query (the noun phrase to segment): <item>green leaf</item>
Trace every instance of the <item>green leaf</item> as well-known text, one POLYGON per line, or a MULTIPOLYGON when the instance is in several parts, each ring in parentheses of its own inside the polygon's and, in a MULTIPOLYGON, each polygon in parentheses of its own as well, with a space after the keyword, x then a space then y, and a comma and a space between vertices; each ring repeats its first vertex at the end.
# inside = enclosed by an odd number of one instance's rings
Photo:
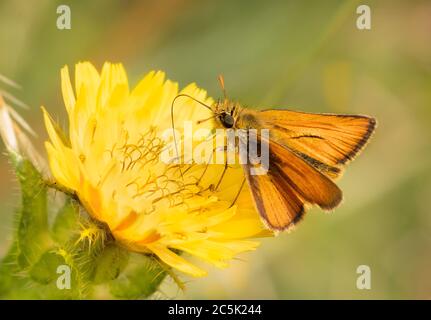
POLYGON ((147 298, 155 292, 163 280, 166 276, 166 267, 162 266, 158 260, 150 256, 139 254, 132 254, 130 260, 126 269, 117 279, 110 282, 110 290, 113 295, 119 298, 128 299, 147 298))
POLYGON ((105 282, 116 279, 122 271, 127 266, 129 255, 127 251, 113 243, 106 246, 101 254, 96 258, 95 265, 96 265, 93 280, 94 284, 99 284, 105 282))
POLYGON ((5 256, 0 265, 0 295, 1 299, 71 299, 77 296, 76 290, 59 290, 56 286, 55 282, 48 285, 33 281, 33 277, 27 276, 23 277, 16 260, 17 250, 15 242, 11 247, 9 253, 5 256))
POLYGON ((22 206, 19 212, 18 218, 17 243, 18 255, 17 257, 19 266, 24 269, 36 262, 44 251, 51 246, 51 241, 48 230, 47 209, 47 188, 43 181, 42 176, 29 160, 15 153, 11 153, 12 162, 21 186, 22 206))
POLYGON ((47 284, 58 278, 57 270, 58 266, 65 264, 65 260, 59 255, 52 250, 49 250, 43 254, 40 258, 32 267, 29 273, 33 280, 42 284, 47 284))
POLYGON ((3 297, 11 290, 16 286, 19 279, 16 274, 19 270, 16 262, 17 250, 17 246, 15 242, 14 242, 6 255, 1 261, 0 266, 0 297, 3 297))
POLYGON ((59 211, 55 219, 54 223, 52 227, 52 235, 53 239, 59 243, 64 244, 77 232, 79 226, 78 221, 79 204, 75 202, 71 197, 67 197, 65 202, 63 206, 59 211))

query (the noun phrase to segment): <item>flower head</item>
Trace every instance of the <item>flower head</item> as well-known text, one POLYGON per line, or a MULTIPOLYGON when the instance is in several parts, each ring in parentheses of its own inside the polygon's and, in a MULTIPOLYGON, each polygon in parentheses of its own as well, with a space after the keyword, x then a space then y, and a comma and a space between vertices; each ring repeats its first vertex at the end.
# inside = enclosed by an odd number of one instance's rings
MULTIPOLYGON (((228 174, 223 175, 224 165, 184 164, 167 163, 160 160, 160 155, 166 145, 161 135, 162 130, 171 128, 170 107, 173 100, 179 93, 187 94, 207 104, 212 104, 212 99, 207 97, 206 92, 192 83, 179 92, 177 83, 167 80, 163 72, 150 72, 130 91, 126 73, 122 65, 105 63, 100 75, 91 63, 77 63, 75 70, 75 91, 72 86, 67 66, 61 70, 61 84, 63 96, 69 119, 69 131, 66 139, 44 110, 44 119, 50 139, 46 144, 52 174, 58 183, 75 192, 83 206, 93 218, 106 224, 116 241, 132 251, 154 254, 167 265, 194 276, 204 276, 206 272, 178 253, 184 252, 197 257, 218 267, 226 267, 228 261, 240 253, 255 249, 258 243, 249 239, 268 234, 255 210, 246 185, 241 189, 244 176, 240 167, 229 168, 228 174)), ((210 117, 212 112, 189 99, 181 99, 176 106, 175 121, 179 130, 184 120, 196 121, 210 117)), ((204 125, 211 126, 209 121, 193 127, 197 130, 204 125)))

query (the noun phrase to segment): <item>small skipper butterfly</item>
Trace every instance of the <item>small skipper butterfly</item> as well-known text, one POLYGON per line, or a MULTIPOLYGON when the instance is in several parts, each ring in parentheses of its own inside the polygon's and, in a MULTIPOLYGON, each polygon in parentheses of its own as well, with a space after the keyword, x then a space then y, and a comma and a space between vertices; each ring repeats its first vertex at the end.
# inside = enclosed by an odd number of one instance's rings
POLYGON ((373 133, 376 126, 376 120, 372 117, 360 115, 326 114, 300 112, 282 109, 257 111, 245 108, 238 103, 230 101, 226 96, 223 77, 219 76, 219 81, 225 96, 224 100, 217 101, 211 106, 198 102, 212 110, 214 119, 219 127, 245 130, 254 129, 269 129, 270 134, 269 141, 264 141, 261 136, 261 143, 267 143, 269 147, 269 167, 267 173, 263 175, 251 175, 250 170, 253 165, 249 163, 243 165, 246 179, 250 189, 257 210, 270 229, 278 231, 287 230, 299 222, 304 215, 307 206, 316 205, 325 210, 331 210, 338 206, 342 199, 342 192, 333 180, 340 176, 345 165, 356 157, 365 146, 373 133))

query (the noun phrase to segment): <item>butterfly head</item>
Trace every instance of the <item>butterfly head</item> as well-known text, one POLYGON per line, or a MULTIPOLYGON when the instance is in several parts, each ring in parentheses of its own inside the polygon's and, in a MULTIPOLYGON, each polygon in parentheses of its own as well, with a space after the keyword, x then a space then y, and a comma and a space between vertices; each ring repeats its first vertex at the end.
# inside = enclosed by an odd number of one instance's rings
POLYGON ((238 104, 227 99, 223 99, 225 100, 218 101, 214 104, 213 109, 215 116, 216 120, 218 121, 221 126, 227 129, 236 127, 236 124, 240 108, 238 104))
POLYGON ((235 124, 235 120, 233 116, 230 113, 224 112, 218 116, 218 118, 223 126, 226 128, 232 128, 234 125, 235 124))

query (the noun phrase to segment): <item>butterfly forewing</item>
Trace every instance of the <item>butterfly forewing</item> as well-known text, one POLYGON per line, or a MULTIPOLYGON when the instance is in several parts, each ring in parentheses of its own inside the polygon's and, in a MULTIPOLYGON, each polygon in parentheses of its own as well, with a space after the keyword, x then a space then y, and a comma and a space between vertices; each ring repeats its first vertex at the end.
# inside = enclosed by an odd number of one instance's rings
POLYGON ((373 132, 376 124, 374 119, 366 116, 350 115, 318 114, 291 111, 287 110, 266 110, 258 113, 259 119, 262 127, 270 128, 271 132, 271 138, 283 145, 288 147, 298 156, 302 158, 314 167, 331 178, 335 178, 340 174, 342 166, 357 155, 365 145, 373 132))

